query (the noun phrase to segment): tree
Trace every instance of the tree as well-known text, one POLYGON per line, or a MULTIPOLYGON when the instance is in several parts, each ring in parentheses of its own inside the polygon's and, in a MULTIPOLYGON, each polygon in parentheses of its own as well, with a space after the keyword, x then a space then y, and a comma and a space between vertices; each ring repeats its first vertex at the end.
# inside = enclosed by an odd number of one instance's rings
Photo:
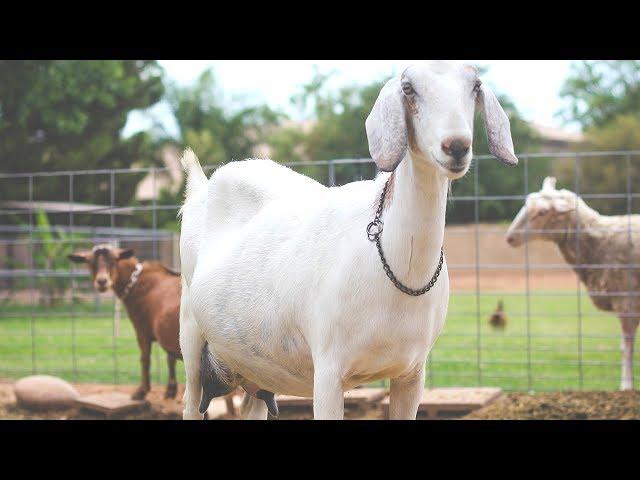
MULTIPOLYGON (((590 150, 603 151, 635 150, 640 149, 640 60, 623 60, 621 61, 585 61, 573 64, 571 74, 562 87, 561 95, 569 100, 568 107, 560 113, 569 121, 576 121, 582 125, 587 140, 585 147, 590 150)), ((630 171, 627 171, 627 156, 613 156, 604 155, 581 158, 578 179, 581 193, 610 194, 627 193, 627 181, 630 177, 633 185, 640 175, 640 167, 637 156, 630 156, 630 171)), ((589 204, 602 213, 609 214, 619 214, 626 213, 629 200, 621 198, 588 199, 589 204)), ((571 188, 576 182, 576 172, 573 165, 563 165, 558 170, 559 181, 571 188)))
MULTIPOLYGON (((291 101, 302 113, 308 109, 313 123, 308 131, 291 126, 273 131, 268 138, 274 160, 284 163, 309 160, 327 160, 345 158, 370 158, 365 128, 365 121, 382 87, 387 79, 383 78, 375 80, 368 85, 352 85, 343 87, 335 91, 329 91, 325 85, 334 72, 324 73, 316 69, 314 75, 308 84, 303 85, 300 92, 291 97, 291 101)), ((336 165, 336 184, 340 185, 364 178, 371 178, 375 173, 375 168, 371 165, 354 165, 336 165)), ((298 167, 296 170, 326 184, 329 179, 326 168, 310 167, 298 167)))
POLYGON ((185 87, 169 86, 167 98, 180 130, 180 144, 194 148, 203 163, 225 163, 229 161, 245 159, 252 156, 255 147, 263 141, 266 131, 284 117, 266 105, 248 106, 233 110, 225 105, 217 89, 213 71, 209 69, 202 73, 193 86, 185 87))
MULTIPOLYGON (((604 155, 581 157, 579 168, 579 187, 581 193, 596 194, 613 194, 612 198, 586 199, 589 204, 603 214, 623 214, 627 212, 628 198, 613 198, 617 195, 627 192, 628 187, 627 183, 630 179, 633 193, 640 177, 640 158, 636 155, 604 155)), ((586 143, 585 147, 593 151, 619 151, 640 150, 640 115, 630 113, 616 116, 611 119, 603 126, 590 128, 585 131, 586 143)), ((576 178, 575 164, 572 162, 567 164, 561 164, 557 171, 559 182, 568 188, 574 189, 576 178)))
POLYGON ((568 106, 559 113, 567 121, 575 121, 581 124, 584 129, 603 126, 610 122, 613 118, 621 114, 633 114, 638 115, 640 111, 640 60, 618 60, 616 61, 583 61, 572 64, 571 71, 560 92, 561 97, 568 99, 568 106))
MULTIPOLYGON (((169 142, 181 149, 189 146, 196 152, 203 165, 223 164, 235 160, 241 160, 254 156, 256 147, 264 142, 268 132, 286 116, 271 109, 265 105, 253 105, 231 108, 222 97, 216 83, 214 72, 209 69, 202 73, 192 86, 183 87, 173 84, 168 85, 166 97, 179 128, 179 138, 162 138, 157 143, 169 142)), ((157 224, 164 229, 179 230, 175 212, 171 210, 161 210, 157 212, 157 224)), ((180 204, 183 199, 184 186, 173 192, 164 190, 159 193, 158 204, 180 204)))
MULTIPOLYGON (((153 144, 148 134, 140 133, 124 140, 120 134, 131 110, 149 108, 160 99, 164 92, 162 80, 163 71, 155 61, 0 61, 0 172, 26 172, 106 168, 127 168, 137 161, 144 161, 151 156, 153 144)), ((67 200, 69 190, 67 177, 51 177, 47 182, 47 200, 67 200)), ((119 184, 117 200, 119 204, 128 204, 140 178, 131 174, 119 184)), ((94 186, 77 182, 74 186, 76 198, 90 203, 99 194, 94 186)), ((0 199, 26 199, 24 186, 2 185, 0 199)))

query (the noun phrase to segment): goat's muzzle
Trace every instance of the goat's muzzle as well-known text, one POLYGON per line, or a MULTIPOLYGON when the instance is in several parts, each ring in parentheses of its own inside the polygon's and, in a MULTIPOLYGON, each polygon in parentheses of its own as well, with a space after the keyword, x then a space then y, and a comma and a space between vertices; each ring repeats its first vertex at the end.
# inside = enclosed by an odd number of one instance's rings
POLYGON ((95 282, 94 283, 95 289, 99 291, 100 292, 105 292, 110 288, 111 284, 110 279, 106 278, 96 278, 95 282))

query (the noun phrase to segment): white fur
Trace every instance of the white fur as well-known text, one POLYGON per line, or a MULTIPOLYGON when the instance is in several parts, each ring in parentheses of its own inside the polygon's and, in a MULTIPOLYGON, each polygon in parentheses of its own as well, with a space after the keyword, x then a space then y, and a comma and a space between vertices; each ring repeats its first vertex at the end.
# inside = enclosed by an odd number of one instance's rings
MULTIPOLYGON (((414 418, 424 385, 424 366, 428 354, 443 327, 448 306, 449 286, 446 262, 432 291, 416 298, 397 290, 384 273, 374 242, 368 241, 365 228, 373 218, 383 186, 390 174, 382 173, 374 180, 328 188, 269 160, 248 160, 224 165, 205 182, 189 160, 189 193, 183 208, 181 254, 184 283, 183 301, 189 302, 181 318, 181 346, 188 378, 185 396, 185 417, 194 418, 200 396, 198 355, 204 338, 217 361, 261 388, 275 393, 314 397, 314 418, 343 418, 343 392, 366 382, 391 378, 391 418, 414 418)), ((428 108, 422 108, 414 122, 419 151, 408 148, 395 171, 393 189, 383 216, 382 246, 393 271, 403 283, 417 290, 426 284, 436 270, 443 241, 448 181, 465 173, 449 171, 439 145, 452 131, 471 135, 474 114, 473 75, 466 67, 439 62, 410 71, 420 98, 429 100, 428 108)), ((264 410, 253 411, 253 418, 265 416, 264 410)))

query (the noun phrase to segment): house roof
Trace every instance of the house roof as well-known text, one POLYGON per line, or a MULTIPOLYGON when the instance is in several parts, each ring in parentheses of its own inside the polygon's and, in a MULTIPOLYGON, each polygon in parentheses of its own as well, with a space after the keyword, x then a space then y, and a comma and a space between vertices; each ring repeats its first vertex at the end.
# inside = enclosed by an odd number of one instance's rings
POLYGON ((161 157, 166 170, 148 173, 138 184, 136 188, 135 199, 142 201, 150 201, 158 197, 161 190, 168 190, 175 195, 182 184, 184 173, 180 163, 180 154, 178 150, 171 146, 164 146, 161 152, 161 157))
POLYGON ((530 123, 530 126, 545 140, 556 142, 573 143, 579 143, 584 141, 584 135, 580 132, 571 132, 555 127, 546 126, 535 123, 530 123))

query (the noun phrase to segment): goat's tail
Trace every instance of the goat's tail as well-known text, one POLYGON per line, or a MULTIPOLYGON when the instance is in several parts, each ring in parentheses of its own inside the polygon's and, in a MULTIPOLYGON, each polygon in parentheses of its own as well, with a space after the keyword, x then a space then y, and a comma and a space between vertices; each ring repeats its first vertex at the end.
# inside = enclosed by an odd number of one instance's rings
POLYGON ((185 197, 188 198, 207 184, 207 178, 203 170, 197 157, 191 148, 187 148, 184 152, 181 161, 182 166, 186 172, 187 178, 185 197))

